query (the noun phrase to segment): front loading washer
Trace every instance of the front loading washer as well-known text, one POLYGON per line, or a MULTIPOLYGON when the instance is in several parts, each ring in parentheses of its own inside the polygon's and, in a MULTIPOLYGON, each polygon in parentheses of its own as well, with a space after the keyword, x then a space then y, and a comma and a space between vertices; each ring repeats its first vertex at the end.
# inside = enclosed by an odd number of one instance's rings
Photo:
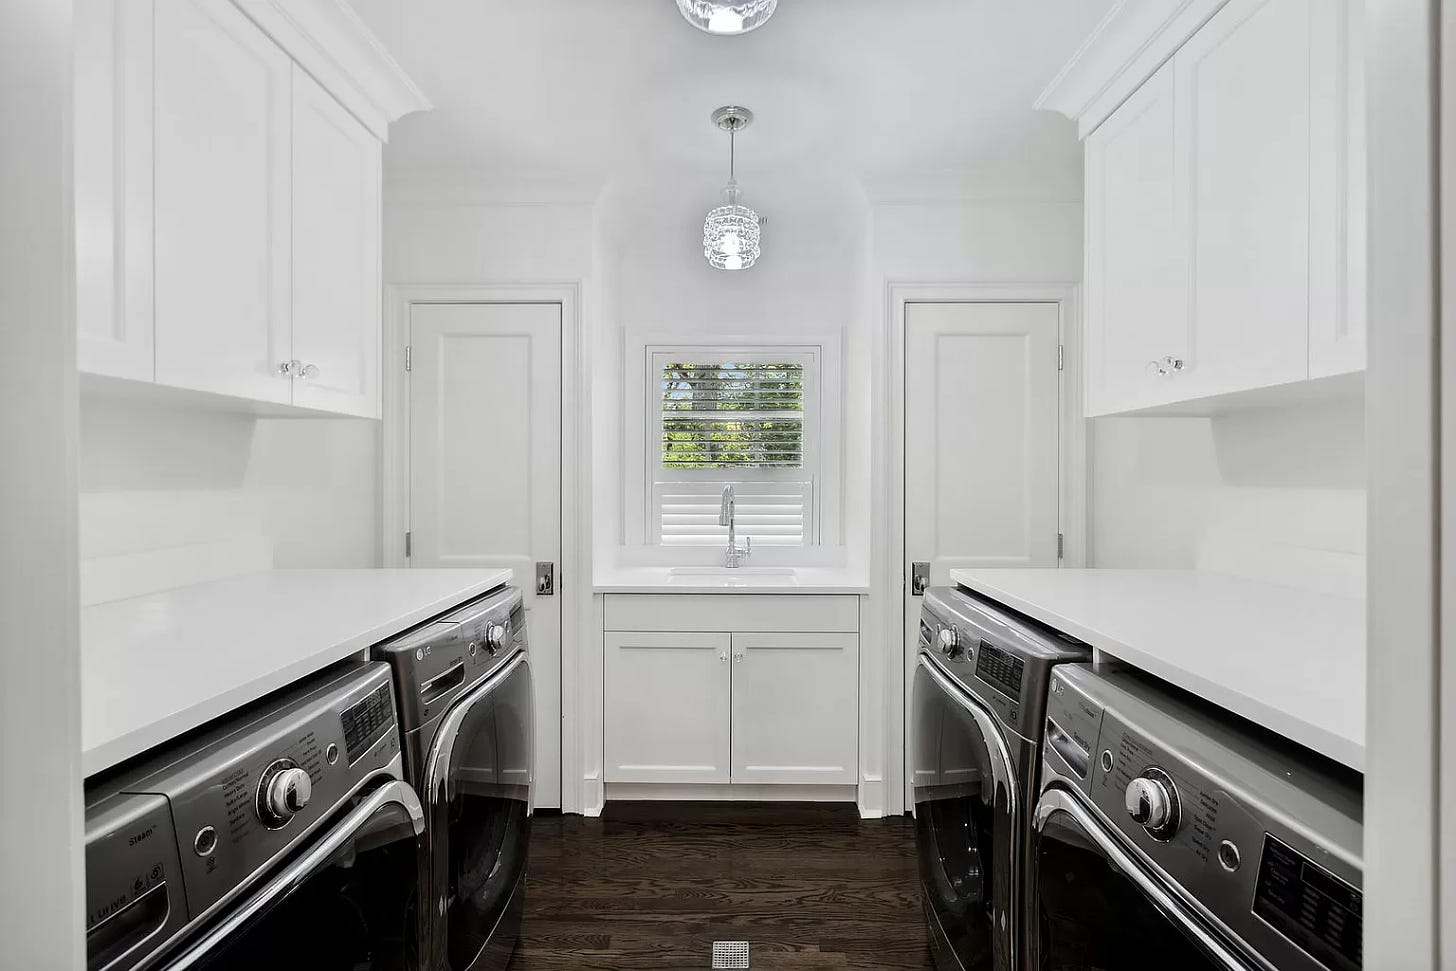
POLYGON ((412 929, 406 915, 423 819, 421 804, 404 778, 389 668, 379 663, 345 662, 187 737, 170 743, 110 777, 87 781, 85 817, 86 943, 88 971, 249 971, 270 966, 305 967, 312 971, 413 971, 408 952, 412 929))
POLYGON ((1008 609, 956 588, 935 588, 924 599, 911 705, 910 772, 923 903, 936 965, 942 971, 1009 971, 1019 966, 1024 915, 1030 903, 1021 875, 1030 836, 1030 812, 1038 784, 1041 736, 1049 675, 1056 665, 1088 659, 1087 647, 1008 609))
POLYGON ((425 825, 418 875, 418 967, 423 971, 499 971, 509 964, 520 929, 532 806, 531 790, 533 749, 532 687, 522 593, 509 586, 477 599, 402 636, 373 648, 373 656, 391 663, 404 741, 406 775, 424 803, 425 825))
POLYGON ((1120 971, 1356 971, 1361 967, 1362 897, 1362 779, 1355 773, 1127 667, 1071 665, 1055 670, 1048 704, 1043 788, 1034 817, 1036 833, 1030 869, 1036 906, 1032 966, 1040 971, 1093 968, 1120 971))

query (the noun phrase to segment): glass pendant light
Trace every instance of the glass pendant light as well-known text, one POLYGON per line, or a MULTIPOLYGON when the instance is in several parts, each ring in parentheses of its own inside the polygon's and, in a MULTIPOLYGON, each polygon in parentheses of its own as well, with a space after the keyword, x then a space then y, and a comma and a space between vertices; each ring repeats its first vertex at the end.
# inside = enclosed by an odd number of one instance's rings
POLYGON ((764 24, 775 12, 778 0, 677 0, 680 11, 689 22, 700 29, 712 34, 731 35, 749 32, 764 24))
POLYGON ((736 134, 751 123, 753 115, 747 108, 726 106, 716 110, 711 117, 715 125, 730 134, 730 178, 723 192, 723 205, 711 210, 705 220, 703 234, 704 256, 713 267, 726 270, 740 270, 752 267, 760 255, 760 219, 754 210, 741 204, 741 194, 736 181, 736 134))

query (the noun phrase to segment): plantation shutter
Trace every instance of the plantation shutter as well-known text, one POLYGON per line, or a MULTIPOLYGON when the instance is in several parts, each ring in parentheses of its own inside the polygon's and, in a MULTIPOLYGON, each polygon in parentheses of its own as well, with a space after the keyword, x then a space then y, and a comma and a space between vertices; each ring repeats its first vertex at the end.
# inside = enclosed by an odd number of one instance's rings
POLYGON ((670 363, 661 365, 662 468, 667 469, 721 469, 802 468, 804 455, 804 366, 797 363, 721 364, 711 365, 670 363))
POLYGON ((718 545, 726 541, 726 527, 719 525, 720 499, 725 484, 732 482, 737 493, 735 523, 739 537, 751 537, 756 545, 803 546, 812 534, 813 475, 806 462, 806 368, 804 362, 763 360, 758 362, 690 363, 657 357, 655 361, 659 388, 660 463, 653 485, 653 507, 657 514, 657 543, 683 546, 718 545))

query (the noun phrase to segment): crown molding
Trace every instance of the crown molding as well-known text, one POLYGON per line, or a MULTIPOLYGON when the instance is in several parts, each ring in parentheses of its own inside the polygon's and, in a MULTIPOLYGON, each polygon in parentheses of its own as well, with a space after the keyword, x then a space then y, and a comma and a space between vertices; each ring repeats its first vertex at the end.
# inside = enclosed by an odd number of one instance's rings
POLYGON ((389 125, 410 112, 431 110, 430 102, 345 0, 233 0, 234 4, 272 38, 300 66, 311 75, 381 140, 387 142, 389 125))
POLYGON ((1077 123, 1079 136, 1084 139, 1224 5, 1225 0, 1118 0, 1033 104, 1036 109, 1056 111, 1077 123))

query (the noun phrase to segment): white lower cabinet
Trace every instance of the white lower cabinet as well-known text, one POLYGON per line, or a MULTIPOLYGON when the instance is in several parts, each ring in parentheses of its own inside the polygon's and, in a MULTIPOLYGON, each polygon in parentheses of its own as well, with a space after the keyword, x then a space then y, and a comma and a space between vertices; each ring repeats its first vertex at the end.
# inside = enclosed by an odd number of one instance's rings
POLYGON ((721 633, 673 632, 606 633, 604 750, 606 754, 607 781, 644 783, 657 782, 718 783, 729 782, 730 657, 732 635, 721 633))
POLYGON ((609 629, 615 619, 659 627, 676 624, 741 628, 736 631, 680 630, 607 630, 604 639, 604 782, 645 783, 852 785, 858 781, 858 605, 855 597, 757 597, 748 595, 696 598, 697 617, 667 597, 608 597, 606 613, 609 629), (794 630, 762 630, 765 619, 794 630), (810 630, 814 625, 838 630, 810 630))
POLYGON ((732 640, 731 780, 735 782, 852 784, 856 782, 858 719, 858 635, 839 633, 733 634, 732 640))

